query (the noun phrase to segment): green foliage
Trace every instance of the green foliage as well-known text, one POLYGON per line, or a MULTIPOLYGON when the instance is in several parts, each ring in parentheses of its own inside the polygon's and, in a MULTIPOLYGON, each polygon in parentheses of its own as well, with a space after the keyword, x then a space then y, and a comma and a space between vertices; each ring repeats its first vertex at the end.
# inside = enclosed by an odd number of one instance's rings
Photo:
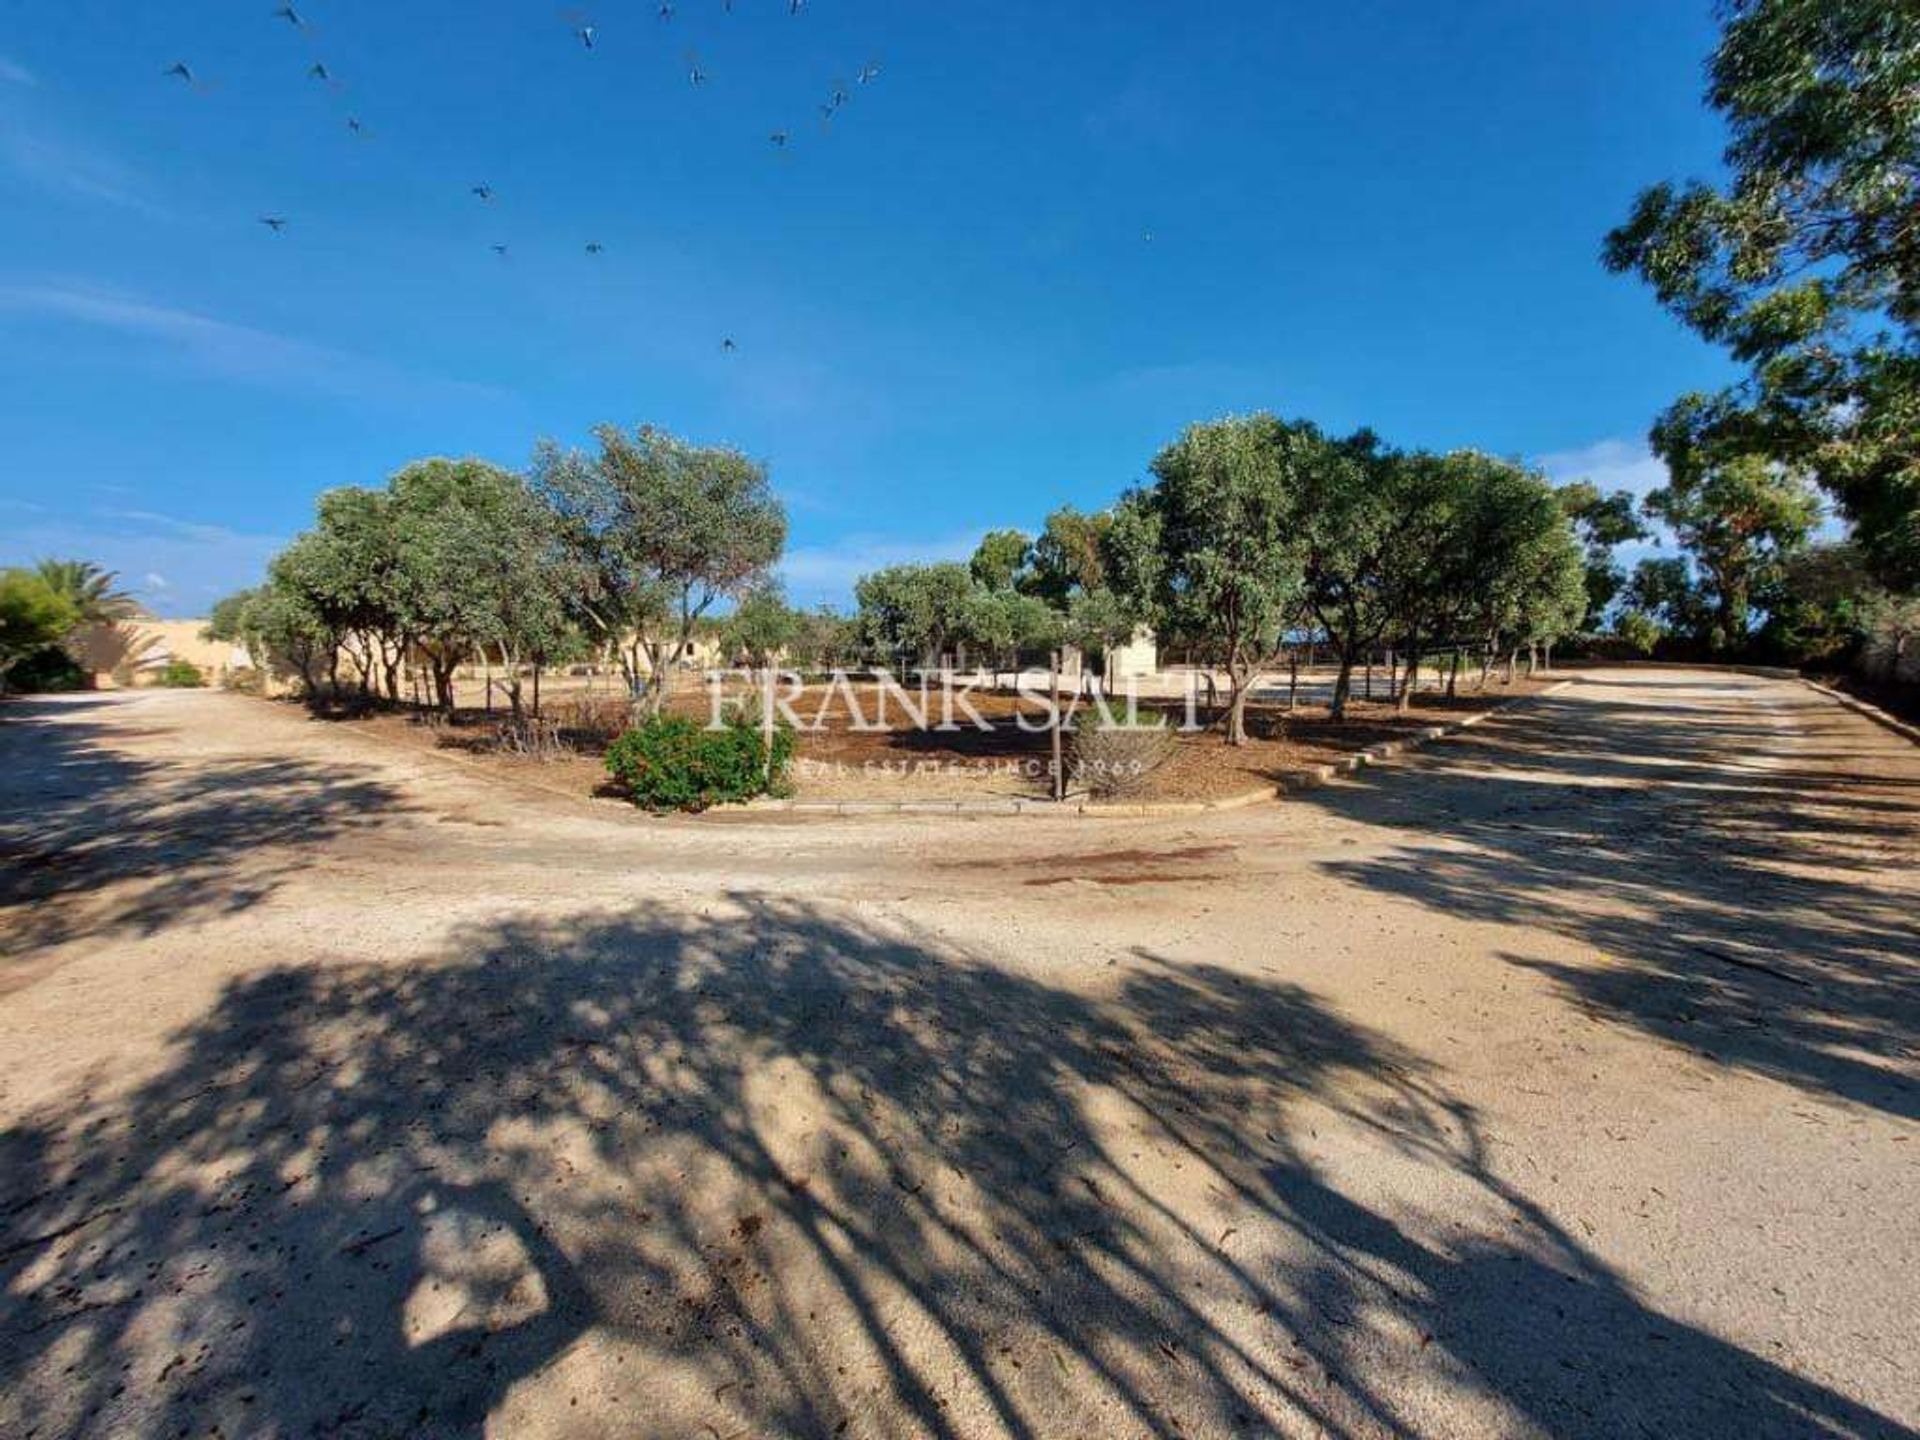
POLYGON ((889 665, 903 658, 910 664, 936 665, 952 646, 965 641, 974 585, 969 567, 953 562, 895 565, 858 578, 854 586, 861 643, 889 665))
POLYGON ((1638 273, 1681 320, 1750 368, 1743 382, 1718 394, 1684 396, 1655 424, 1655 446, 1678 474, 1751 452, 1809 471, 1841 501, 1873 571, 1891 587, 1920 584, 1920 249, 1913 221, 1920 208, 1920 7, 1886 0, 1727 0, 1725 29, 1709 68, 1708 98, 1730 129, 1724 186, 1658 184, 1640 195, 1627 222, 1608 235, 1603 256, 1610 269, 1638 273))
POLYGON ((15 664, 50 645, 63 641, 79 622, 79 612, 72 598, 36 571, 21 569, 0 570, 0 681, 6 680, 15 664))
POLYGON ((1013 529, 990 531, 982 538, 969 563, 969 569, 976 584, 990 591, 1012 591, 1027 578, 1032 552, 1032 540, 1023 532, 1013 529))
POLYGON ((738 714, 719 729, 710 729, 688 716, 657 714, 618 737, 609 747, 604 761, 611 776, 625 789, 635 805, 654 811, 701 811, 718 804, 744 801, 781 787, 796 744, 791 730, 777 727, 773 732, 771 784, 765 739, 751 716, 738 714))
POLYGON ((1299 472, 1325 442, 1309 424, 1288 425, 1265 414, 1194 425, 1152 461, 1153 484, 1124 498, 1114 538, 1128 546, 1122 569, 1137 605, 1170 632, 1204 648, 1228 670, 1233 693, 1228 716, 1228 741, 1243 742, 1246 687, 1256 666, 1273 651, 1301 599, 1304 557, 1292 521, 1299 472))
POLYGON ((1630 610, 1652 618, 1665 633, 1683 636, 1697 644, 1705 644, 1712 631, 1713 613, 1712 600, 1696 582, 1685 557, 1647 557, 1637 564, 1622 593, 1623 602, 1630 610))
POLYGON ((49 560, 40 561, 35 571, 47 585, 67 600, 75 615, 75 627, 119 624, 136 616, 140 609, 131 596, 116 588, 118 576, 87 560, 49 560))
POLYGON ((579 563, 586 582, 574 604, 580 616, 601 639, 635 646, 624 655, 630 683, 640 688, 638 651, 646 654, 648 701, 657 707, 664 697, 670 662, 683 650, 697 623, 718 600, 743 594, 764 580, 784 548, 788 529, 784 508, 772 493, 764 466, 729 447, 697 447, 650 426, 628 435, 615 426, 595 430, 600 452, 591 457, 543 443, 536 456, 532 486, 558 518, 560 536, 579 563))
POLYGON ((1605 494, 1589 481, 1580 480, 1558 487, 1557 496, 1582 546, 1588 615, 1596 620, 1607 611, 1626 583, 1626 573, 1614 557, 1619 545, 1651 538, 1639 514, 1633 495, 1624 489, 1605 494))
POLYGON ((796 645, 806 628, 807 619, 787 604, 783 592, 777 584, 770 581, 758 586, 742 597, 726 621, 722 631, 722 641, 734 655, 743 655, 752 667, 765 667, 773 664, 776 658, 796 645))
POLYGON ((1109 539, 1113 525, 1112 511, 1085 513, 1067 505, 1050 514, 1039 537, 1032 544, 1028 572, 1021 587, 1062 611, 1070 609, 1074 596, 1096 596, 1109 591, 1108 567, 1109 539))
POLYGON ((181 658, 175 658, 168 661, 157 677, 157 684, 167 688, 201 688, 206 684, 205 679, 199 668, 191 662, 181 658))
POLYGON ((93 677, 76 662, 64 645, 47 645, 27 655, 15 663, 5 674, 6 686, 22 693, 68 693, 92 689, 93 677))
POLYGON ((1006 589, 977 589, 964 606, 962 624, 966 642, 998 660, 1015 661, 1024 652, 1048 649, 1059 641, 1062 621, 1056 612, 1040 598, 1006 589))
POLYGON ((1706 577, 1706 598, 1713 608, 1713 621, 1699 637, 1717 651, 1738 650, 1749 635, 1753 596, 1784 557, 1803 547, 1819 518, 1818 500, 1797 476, 1756 454, 1736 457, 1701 471, 1679 470, 1672 485, 1648 495, 1646 511, 1668 524, 1706 577))
POLYGON ((1665 633, 1659 622, 1647 612, 1636 609, 1624 609, 1614 617, 1613 633, 1634 652, 1642 656, 1651 656, 1665 633))
POLYGON ((1771 568, 1756 597, 1767 617, 1756 638, 1759 653, 1788 664, 1835 662, 1858 648, 1866 635, 1875 598, 1881 593, 1868 575, 1859 548, 1851 543, 1817 544, 1787 556, 1771 568))

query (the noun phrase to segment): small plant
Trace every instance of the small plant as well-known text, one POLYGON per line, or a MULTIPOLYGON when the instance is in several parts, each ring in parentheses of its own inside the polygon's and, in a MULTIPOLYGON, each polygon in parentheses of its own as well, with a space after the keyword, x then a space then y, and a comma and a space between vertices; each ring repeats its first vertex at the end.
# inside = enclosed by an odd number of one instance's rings
POLYGON ((157 682, 160 686, 168 688, 199 688, 205 685, 205 678, 198 666, 182 658, 176 658, 168 661, 159 674, 157 682))
POLYGON ((1144 791, 1151 776, 1172 756, 1178 744, 1174 730, 1160 717, 1140 717, 1131 725, 1117 718, 1110 723, 1097 713, 1079 722, 1071 737, 1071 774, 1097 798, 1119 798, 1144 791))
POLYGON ((733 718, 718 729, 710 729, 691 717, 661 714, 623 733, 609 746, 605 759, 609 774, 624 787, 635 804, 654 811, 701 811, 717 804, 743 801, 782 789, 795 744, 792 731, 780 727, 773 732, 771 766, 761 731, 745 717, 733 718))

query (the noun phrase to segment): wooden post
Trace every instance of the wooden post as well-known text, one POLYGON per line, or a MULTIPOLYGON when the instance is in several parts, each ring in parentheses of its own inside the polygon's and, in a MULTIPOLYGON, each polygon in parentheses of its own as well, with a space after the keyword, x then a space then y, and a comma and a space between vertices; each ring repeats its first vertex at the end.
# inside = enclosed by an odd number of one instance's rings
POLYGON ((1299 660, 1297 651, 1289 650, 1289 693, 1288 708, 1289 714, 1296 709, 1299 669, 1299 660))
POLYGON ((1366 653, 1364 665, 1364 698, 1370 702, 1373 698, 1373 674, 1374 658, 1370 647, 1366 653))
POLYGON ((1056 650, 1050 653, 1050 698, 1052 702, 1051 755, 1053 782, 1053 798, 1056 803, 1065 801, 1065 786, 1061 716, 1059 701, 1059 672, 1061 660, 1060 653, 1056 650))

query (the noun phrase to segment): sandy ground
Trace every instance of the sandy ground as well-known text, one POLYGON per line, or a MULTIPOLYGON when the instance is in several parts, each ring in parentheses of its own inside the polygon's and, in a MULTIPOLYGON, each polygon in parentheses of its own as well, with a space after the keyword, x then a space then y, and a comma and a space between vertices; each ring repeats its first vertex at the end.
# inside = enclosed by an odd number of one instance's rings
POLYGON ((1599 674, 1407 761, 1289 802, 1192 821, 948 818, 647 820, 614 807, 501 786, 456 763, 222 694, 154 692, 8 705, 0 751, 0 1435, 25 1436, 1451 1436, 1912 1435, 1920 1424, 1920 750, 1795 683, 1642 669, 1599 674))

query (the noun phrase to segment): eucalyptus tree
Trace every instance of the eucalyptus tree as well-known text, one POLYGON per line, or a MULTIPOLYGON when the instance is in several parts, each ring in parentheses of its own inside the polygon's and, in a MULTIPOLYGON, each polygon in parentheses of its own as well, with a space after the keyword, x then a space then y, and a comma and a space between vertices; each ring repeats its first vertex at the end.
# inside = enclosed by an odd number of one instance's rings
POLYGON ((597 428, 598 455, 583 455, 544 442, 535 456, 533 487, 558 518, 561 537, 580 563, 588 582, 576 602, 582 616, 603 640, 620 648, 622 666, 637 699, 656 712, 665 701, 672 664, 689 646, 696 624, 722 599, 744 594, 767 577, 784 549, 788 529, 784 508, 772 491, 765 466, 732 448, 695 446, 647 425, 630 434, 610 425, 597 428))
POLYGON ((980 541, 969 562, 969 569, 976 584, 989 591, 1014 591, 1027 578, 1032 555, 1033 541, 1028 535, 1016 529, 1001 529, 988 532, 980 541))
POLYGON ((1626 583, 1627 575, 1615 556, 1620 545, 1650 539, 1650 533, 1640 516, 1634 495, 1625 489, 1605 493, 1589 481, 1579 480, 1560 486, 1556 493, 1561 507, 1572 522, 1583 549, 1584 583, 1588 595, 1587 615, 1595 621, 1604 615, 1626 583))
POLYGON ((1710 642, 1717 651, 1739 649, 1749 636, 1752 595, 1782 559, 1805 546, 1821 515, 1817 497, 1797 474, 1764 456, 1750 452, 1698 470, 1688 466, 1677 471, 1672 484, 1647 496, 1646 511, 1669 525, 1706 578, 1715 610, 1710 642))
POLYGON ((1840 502, 1879 578, 1895 588, 1920 586, 1920 166, 1920 6, 1900 0, 1724 0, 1724 31, 1708 68, 1707 100, 1725 119, 1730 135, 1723 183, 1659 184, 1640 194, 1627 221, 1608 235, 1603 256, 1610 269, 1638 273, 1681 320, 1749 369, 1743 381, 1717 393, 1682 396, 1654 425, 1655 446, 1677 469, 1693 453, 1755 453, 1810 471, 1840 502))
POLYGON ((1259 668, 1271 659, 1303 596, 1303 555, 1293 527, 1296 483, 1321 441, 1310 425, 1289 426, 1267 413, 1195 425, 1153 459, 1151 483, 1131 492, 1121 501, 1112 538, 1123 593, 1173 633, 1187 637, 1227 672, 1229 689, 1225 739, 1234 746, 1246 742, 1245 711, 1259 668))

